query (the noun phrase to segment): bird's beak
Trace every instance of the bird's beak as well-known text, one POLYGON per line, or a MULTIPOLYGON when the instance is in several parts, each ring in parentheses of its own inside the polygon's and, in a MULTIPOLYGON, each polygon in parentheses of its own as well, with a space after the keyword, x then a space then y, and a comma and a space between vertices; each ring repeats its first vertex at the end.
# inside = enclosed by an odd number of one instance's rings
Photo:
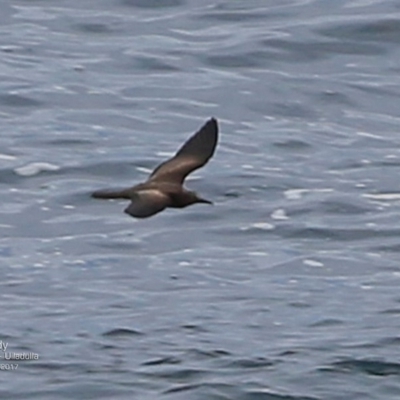
POLYGON ((202 198, 198 198, 197 202, 200 203, 210 204, 213 205, 213 202, 210 201, 202 198))

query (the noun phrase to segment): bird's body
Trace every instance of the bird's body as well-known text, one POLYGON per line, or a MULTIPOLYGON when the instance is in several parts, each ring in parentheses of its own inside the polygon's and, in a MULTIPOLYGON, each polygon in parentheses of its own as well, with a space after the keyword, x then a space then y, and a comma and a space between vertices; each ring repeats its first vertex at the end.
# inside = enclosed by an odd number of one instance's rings
POLYGON ((182 208, 197 203, 202 203, 213 204, 209 201, 201 198, 195 192, 187 190, 183 187, 183 183, 187 175, 193 171, 205 165, 215 152, 218 138, 218 127, 217 122, 213 117, 179 149, 175 156, 159 165, 152 173, 147 181, 136 185, 130 188, 118 190, 101 190, 93 193, 91 197, 105 199, 126 199, 132 201, 124 211, 133 217, 144 218, 154 215, 168 207, 173 208, 182 208))

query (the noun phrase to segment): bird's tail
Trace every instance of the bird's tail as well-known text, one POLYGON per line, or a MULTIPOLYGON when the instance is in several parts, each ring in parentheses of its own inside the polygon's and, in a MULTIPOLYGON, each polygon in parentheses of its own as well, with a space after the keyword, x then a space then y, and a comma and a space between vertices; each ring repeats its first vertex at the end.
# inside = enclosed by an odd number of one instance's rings
POLYGON ((123 189, 121 190, 100 190, 93 192, 91 196, 94 198, 101 199, 130 199, 130 197, 127 189, 123 189))

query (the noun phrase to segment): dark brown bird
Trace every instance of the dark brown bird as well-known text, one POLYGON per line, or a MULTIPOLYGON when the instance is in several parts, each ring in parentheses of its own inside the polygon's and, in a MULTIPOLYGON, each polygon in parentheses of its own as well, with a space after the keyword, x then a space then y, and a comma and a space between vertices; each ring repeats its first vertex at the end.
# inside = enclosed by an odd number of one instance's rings
POLYGON ((183 184, 186 176, 195 170, 205 165, 215 152, 218 138, 218 125, 216 119, 210 118, 203 127, 190 138, 186 142, 173 157, 159 165, 152 173, 147 181, 126 189, 118 190, 101 190, 93 192, 92 197, 102 199, 126 199, 132 201, 124 211, 131 216, 138 218, 144 218, 149 217, 163 210, 168 207, 175 208, 182 208, 197 203, 203 203, 212 204, 212 202, 200 197, 194 192, 184 189, 183 184))

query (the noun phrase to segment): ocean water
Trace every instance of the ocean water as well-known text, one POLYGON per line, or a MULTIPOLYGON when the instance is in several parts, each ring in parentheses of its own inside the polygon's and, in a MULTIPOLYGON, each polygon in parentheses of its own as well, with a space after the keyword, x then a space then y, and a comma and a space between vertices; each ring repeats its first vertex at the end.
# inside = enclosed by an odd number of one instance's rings
POLYGON ((400 4, 394 0, 248 0, 101 0, 69 1, 19 0, 0 3, 0 300, 0 397, 16 399, 105 399, 363 400, 400 399, 400 178, 400 4), (126 202, 93 200, 89 193, 100 188, 132 185, 145 179, 150 171, 171 154, 212 115, 218 119, 221 129, 218 150, 208 165, 188 178, 187 186, 214 202, 214 206, 198 205, 181 210, 167 210, 152 218, 138 221, 123 213, 126 202))

